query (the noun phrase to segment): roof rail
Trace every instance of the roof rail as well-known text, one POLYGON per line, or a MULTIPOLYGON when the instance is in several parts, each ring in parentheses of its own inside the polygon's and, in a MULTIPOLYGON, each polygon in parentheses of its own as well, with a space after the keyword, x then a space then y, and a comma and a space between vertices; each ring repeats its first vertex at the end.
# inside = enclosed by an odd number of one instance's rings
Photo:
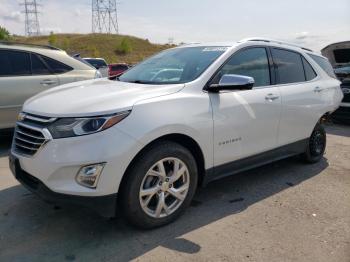
POLYGON ((43 45, 27 43, 19 42, 0 41, 0 44, 7 45, 11 45, 9 46, 16 45, 32 47, 44 48, 47 49, 60 51, 62 50, 58 48, 53 46, 47 45, 43 45))
POLYGON ((282 45, 285 45, 300 48, 307 51, 313 52, 313 50, 307 48, 291 43, 278 40, 267 38, 259 37, 257 38, 246 38, 239 41, 239 42, 256 41, 266 42, 275 43, 282 45))

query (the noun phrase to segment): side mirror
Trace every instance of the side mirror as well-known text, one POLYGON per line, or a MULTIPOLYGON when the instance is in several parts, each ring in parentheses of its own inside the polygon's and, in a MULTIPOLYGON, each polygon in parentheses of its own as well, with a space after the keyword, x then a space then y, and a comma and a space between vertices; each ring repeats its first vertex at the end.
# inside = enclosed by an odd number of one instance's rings
POLYGON ((247 76, 231 74, 226 74, 221 77, 221 78, 218 84, 211 84, 207 90, 209 91, 216 92, 223 90, 247 90, 252 89, 252 88, 254 84, 255 83, 254 78, 247 76))

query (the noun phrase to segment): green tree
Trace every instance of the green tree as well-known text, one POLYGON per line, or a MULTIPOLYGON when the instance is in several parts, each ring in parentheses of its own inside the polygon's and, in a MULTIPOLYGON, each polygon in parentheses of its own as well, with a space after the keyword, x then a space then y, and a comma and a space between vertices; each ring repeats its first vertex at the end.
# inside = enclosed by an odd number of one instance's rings
POLYGON ((55 45, 57 41, 57 36, 51 31, 49 36, 48 41, 51 46, 55 45))
POLYGON ((127 38, 123 38, 122 40, 117 46, 115 50, 117 54, 122 54, 124 55, 130 53, 132 50, 131 46, 127 38))
POLYGON ((9 40, 10 36, 10 34, 8 30, 4 27, 0 26, 0 40, 9 40))

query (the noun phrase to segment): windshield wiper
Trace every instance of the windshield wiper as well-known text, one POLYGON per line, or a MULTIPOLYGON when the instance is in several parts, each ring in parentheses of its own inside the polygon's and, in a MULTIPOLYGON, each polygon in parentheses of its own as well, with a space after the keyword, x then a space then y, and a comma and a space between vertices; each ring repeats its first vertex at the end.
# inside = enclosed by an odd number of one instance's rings
POLYGON ((146 84, 150 84, 154 83, 150 81, 137 80, 134 80, 130 81, 125 81, 131 83, 146 84))

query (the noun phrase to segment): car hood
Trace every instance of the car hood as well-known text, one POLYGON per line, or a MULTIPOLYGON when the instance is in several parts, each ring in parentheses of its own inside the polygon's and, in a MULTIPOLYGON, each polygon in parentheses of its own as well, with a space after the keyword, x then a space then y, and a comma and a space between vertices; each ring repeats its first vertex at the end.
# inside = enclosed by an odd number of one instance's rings
POLYGON ((108 114, 131 109, 136 102, 146 99, 175 93, 181 90, 184 86, 183 84, 165 85, 151 85, 131 83, 115 81, 111 81, 107 79, 100 79, 96 80, 91 80, 72 83, 53 88, 38 94, 24 102, 23 111, 34 114, 52 117, 66 117, 93 116, 97 115, 108 114))

